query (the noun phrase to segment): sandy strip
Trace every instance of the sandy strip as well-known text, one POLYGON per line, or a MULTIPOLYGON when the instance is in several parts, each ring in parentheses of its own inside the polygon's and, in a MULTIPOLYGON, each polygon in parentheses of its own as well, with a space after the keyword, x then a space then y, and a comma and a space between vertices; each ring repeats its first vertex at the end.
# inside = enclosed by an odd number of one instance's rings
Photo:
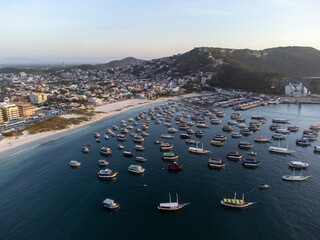
MULTIPOLYGON (((133 99, 127 100, 111 103, 96 107, 96 111, 103 112, 95 115, 90 121, 84 122, 78 125, 70 125, 68 129, 57 131, 53 131, 31 135, 24 135, 17 137, 12 137, 3 139, 0 143, 0 163, 5 162, 7 158, 11 157, 15 155, 19 154, 24 151, 29 150, 36 147, 41 145, 61 138, 70 134, 81 130, 95 123, 104 119, 119 115, 129 110, 139 107, 168 100, 168 98, 162 98, 157 100, 137 99, 133 99)), ((190 95, 186 95, 183 97, 192 96, 190 95)), ((178 99, 177 97, 169 99, 178 99)))

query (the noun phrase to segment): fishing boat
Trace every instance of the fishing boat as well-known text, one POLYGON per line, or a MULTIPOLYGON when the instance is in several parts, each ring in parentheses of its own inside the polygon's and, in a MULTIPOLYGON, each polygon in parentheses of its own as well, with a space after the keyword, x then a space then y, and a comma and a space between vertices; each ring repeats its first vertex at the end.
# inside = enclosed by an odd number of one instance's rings
POLYGON ((163 134, 162 133, 161 138, 168 139, 172 139, 175 137, 172 135, 167 135, 163 134))
POLYGON ((117 140, 122 142, 127 140, 125 135, 123 134, 118 134, 117 136, 117 140))
POLYGON ((222 200, 221 201, 221 205, 224 206, 234 208, 245 208, 251 205, 257 203, 255 202, 245 202, 244 198, 244 194, 242 195, 242 199, 236 199, 236 192, 233 199, 225 198, 222 200))
POLYGON ((265 116, 257 115, 253 115, 252 114, 251 119, 262 120, 266 120, 266 117, 265 116))
POLYGON ((109 136, 108 135, 104 135, 104 138, 107 140, 109 140, 109 136))
POLYGON ((225 142, 224 141, 212 140, 211 139, 211 144, 215 146, 219 146, 219 147, 224 145, 225 142))
POLYGON ((179 156, 180 155, 177 155, 171 152, 167 152, 169 153, 163 153, 162 158, 164 160, 177 161, 179 156))
POLYGON ((186 143, 189 144, 194 144, 195 145, 200 143, 200 141, 198 141, 190 139, 186 139, 186 143))
POLYGON ((259 167, 260 163, 261 162, 254 159, 249 159, 247 158, 243 160, 242 164, 244 167, 251 168, 255 168, 259 167))
POLYGON ((84 147, 81 148, 81 151, 84 153, 89 153, 89 149, 88 148, 84 146, 84 147))
POLYGON ((109 136, 116 137, 116 133, 111 132, 113 133, 109 134, 111 135, 109 136))
POLYGON ((104 169, 106 170, 100 170, 98 173, 98 177, 101 179, 111 179, 117 176, 118 172, 115 172, 109 169, 104 169))
POLYGON ((101 141, 100 138, 97 138, 96 141, 98 143, 102 142, 101 141))
POLYGON ((270 188, 270 185, 266 184, 259 184, 258 188, 261 190, 268 189, 270 188))
POLYGON ((300 130, 298 126, 295 126, 291 125, 293 126, 288 126, 287 129, 291 132, 296 132, 300 130))
POLYGON ((242 134, 238 132, 232 132, 231 137, 234 138, 241 138, 242 136, 242 134))
POLYGON ((150 134, 146 132, 142 132, 141 135, 141 136, 146 137, 150 135, 150 134))
POLYGON ((101 135, 99 133, 95 132, 94 135, 95 138, 101 138, 101 135))
POLYGON ((297 169, 306 169, 309 165, 308 163, 304 163, 300 161, 290 161, 289 163, 289 167, 297 169))
POLYGON ((296 151, 293 150, 289 150, 288 147, 288 142, 287 144, 287 148, 284 148, 280 147, 280 140, 279 142, 279 146, 277 147, 271 146, 269 147, 269 151, 272 152, 282 154, 290 154, 296 151))
POLYGON ((168 128, 168 132, 171 133, 176 133, 178 131, 174 128, 168 128))
POLYGON ((243 116, 240 114, 242 113, 235 112, 231 113, 231 114, 230 118, 233 119, 237 119, 243 116))
POLYGON ((99 160, 98 161, 98 165, 104 167, 109 165, 109 162, 105 161, 107 160, 101 159, 99 160))
POLYGON ((202 144, 202 148, 198 148, 198 144, 197 143, 196 147, 189 147, 188 151, 192 153, 201 154, 206 154, 211 152, 208 150, 204 150, 203 146, 203 142, 202 144))
POLYGON ((133 155, 133 152, 129 151, 123 151, 123 155, 126 157, 133 157, 134 153, 133 155))
POLYGON ((222 162, 220 158, 211 158, 210 160, 209 158, 208 165, 211 169, 212 168, 220 169, 225 168, 226 164, 225 162, 222 162))
POLYGON ((125 128, 121 128, 120 132, 123 134, 127 134, 129 131, 129 130, 125 128))
POLYGON ((112 151, 111 148, 107 147, 102 147, 100 150, 100 154, 103 155, 109 156, 112 155, 112 151))
POLYGON ((282 127, 278 124, 271 124, 269 128, 271 131, 274 131, 281 128, 282 127))
POLYGON ((199 123, 195 126, 197 126, 197 128, 209 128, 209 126, 203 123, 199 123))
POLYGON ((217 125, 221 124, 221 120, 219 119, 211 119, 210 123, 211 121, 211 124, 217 125))
POLYGON ((268 138, 258 137, 254 139, 255 142, 262 143, 270 143, 271 142, 271 138, 268 138))
POLYGON ((144 151, 145 149, 143 145, 135 145, 135 150, 138 151, 144 151))
POLYGON ((73 168, 80 167, 81 166, 81 162, 75 161, 76 160, 71 160, 69 163, 70 167, 75 167, 73 168))
POLYGON ((110 129, 106 129, 106 133, 109 134, 113 133, 112 132, 110 129))
POLYGON ((186 206, 190 204, 191 203, 179 203, 178 200, 178 194, 176 194, 176 202, 171 202, 171 195, 169 192, 169 203, 160 203, 159 207, 158 205, 158 210, 167 211, 174 211, 179 210, 186 206))
POLYGON ((171 164, 170 162, 167 168, 168 171, 176 172, 182 170, 183 165, 180 164, 176 162, 172 162, 171 164))
POLYGON ((136 135, 135 137, 134 135, 133 142, 137 143, 141 143, 144 142, 144 138, 142 136, 138 135, 136 135))
POLYGON ((281 133, 276 133, 272 135, 272 138, 275 140, 285 140, 286 139, 286 135, 285 135, 281 133))
POLYGON ((230 152, 227 154, 227 158, 230 160, 236 160, 237 161, 242 159, 242 155, 237 152, 230 152))
MULTIPOLYGON (((242 123, 238 123, 237 126, 237 127, 242 128, 246 128, 247 127, 246 124, 242 123)), ((251 130, 250 127, 249 130, 251 130)))
POLYGON ((297 139, 296 141, 296 145, 299 146, 310 146, 311 145, 311 141, 307 140, 309 139, 301 138, 303 139, 297 139))
POLYGON ((204 133, 201 131, 196 131, 195 134, 196 137, 200 138, 204 136, 204 133))
POLYGON ((227 124, 230 125, 237 125, 237 122, 235 121, 228 121, 227 124))
POLYGON ((114 210, 120 208, 120 205, 118 203, 114 202, 114 200, 107 198, 103 201, 103 207, 109 209, 114 210))
POLYGON ((132 173, 137 174, 141 174, 145 172, 145 169, 143 168, 139 165, 130 165, 128 169, 129 172, 132 173))
MULTIPOLYGON (((113 125, 112 128, 114 130, 118 130, 118 127, 115 125, 113 125)), ((110 128, 109 130, 111 131, 110 128)))
POLYGON ((282 180, 287 181, 304 181, 310 177, 311 176, 304 176, 303 177, 302 172, 301 170, 300 175, 295 175, 295 171, 294 170, 293 175, 284 175, 282 176, 282 180))
POLYGON ((247 128, 244 128, 240 130, 240 133, 246 136, 252 135, 252 131, 251 130, 247 128))
POLYGON ((189 126, 185 124, 180 124, 179 127, 180 130, 185 130, 189 129, 189 126))
POLYGON ((310 128, 312 130, 316 130, 316 131, 320 130, 320 124, 315 124, 317 125, 310 125, 309 129, 310 128))
POLYGON ((239 148, 242 149, 249 149, 253 148, 253 144, 250 143, 246 141, 240 141, 238 145, 239 148))
POLYGON ((276 133, 287 134, 291 133, 290 132, 287 128, 279 128, 275 130, 276 133))
POLYGON ((227 139, 227 137, 222 135, 215 135, 217 136, 213 137, 213 140, 218 141, 226 141, 227 139))
POLYGON ((162 143, 160 146, 160 150, 164 151, 171 150, 173 149, 173 145, 168 143, 162 143))

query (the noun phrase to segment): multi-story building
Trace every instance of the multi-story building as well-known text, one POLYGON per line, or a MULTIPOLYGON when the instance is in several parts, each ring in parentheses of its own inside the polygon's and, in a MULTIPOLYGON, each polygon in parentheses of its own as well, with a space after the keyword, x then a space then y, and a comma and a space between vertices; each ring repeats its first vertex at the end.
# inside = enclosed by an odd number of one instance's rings
POLYGON ((0 107, 0 123, 3 123, 4 121, 3 111, 0 107))
POLYGON ((47 101, 47 95, 43 93, 34 93, 30 95, 30 97, 31 103, 36 104, 38 104, 43 103, 47 101))
POLYGON ((19 107, 14 104, 6 103, 2 103, 1 102, 0 107, 2 110, 4 118, 4 121, 8 121, 9 122, 13 120, 18 119, 20 118, 20 114, 19 107))
POLYGON ((37 109, 37 108, 34 107, 34 106, 27 103, 17 103, 17 104, 19 108, 21 117, 27 117, 36 115, 35 113, 37 109))

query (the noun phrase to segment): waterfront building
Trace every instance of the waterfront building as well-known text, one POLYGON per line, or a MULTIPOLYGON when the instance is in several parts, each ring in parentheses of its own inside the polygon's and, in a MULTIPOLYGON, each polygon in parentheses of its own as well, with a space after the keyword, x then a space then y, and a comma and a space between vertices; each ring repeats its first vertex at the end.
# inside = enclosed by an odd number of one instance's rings
POLYGON ((290 83, 289 84, 285 86, 285 94, 288 96, 296 97, 301 96, 307 96, 308 94, 308 90, 302 83, 298 84, 294 84, 290 83))
POLYGON ((47 101, 47 95, 43 93, 34 93, 30 95, 30 97, 31 103, 36 104, 38 104, 43 103, 47 101))
POLYGON ((7 122, 21 118, 20 117, 20 112, 19 107, 14 104, 6 103, 2 103, 1 102, 0 107, 2 110, 3 115, 4 119, 4 121, 8 121, 7 122))
POLYGON ((36 109, 33 105, 26 103, 17 103, 17 104, 19 108, 21 117, 27 117, 36 115, 36 113, 37 107, 36 109))
POLYGON ((0 107, 0 123, 3 123, 4 121, 3 111, 0 107))

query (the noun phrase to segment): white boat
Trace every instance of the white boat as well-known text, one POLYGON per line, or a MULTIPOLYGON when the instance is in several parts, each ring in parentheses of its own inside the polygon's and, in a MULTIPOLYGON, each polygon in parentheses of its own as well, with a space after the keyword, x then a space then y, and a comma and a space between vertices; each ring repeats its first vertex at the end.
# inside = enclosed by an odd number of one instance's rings
POLYGON ((188 151, 192 153, 201 154, 206 154, 211 152, 208 150, 204 150, 203 146, 203 142, 202 144, 202 148, 198 148, 198 144, 196 144, 196 147, 189 147, 188 151))
POLYGON ((289 164, 290 167, 298 169, 304 169, 308 167, 309 165, 308 163, 304 163, 300 161, 290 161, 289 164))
POLYGON ((287 148, 284 148, 280 147, 280 140, 279 142, 279 146, 277 147, 271 146, 269 147, 269 151, 271 152, 283 154, 290 154, 296 151, 293 150, 289 150, 288 148, 288 144, 287 143, 287 148))
POLYGON ((295 175, 295 171, 294 170, 293 175, 284 175, 282 176, 282 180, 287 181, 303 181, 309 178, 311 176, 303 176, 302 174, 302 170, 300 174, 301 175, 295 175))
POLYGON ((168 139, 172 139, 175 137, 172 135, 166 135, 162 134, 161 137, 161 138, 168 139))
POLYGON ((109 169, 104 169, 106 170, 100 170, 98 173, 98 177, 102 179, 111 179, 117 176, 118 172, 113 172, 113 171, 109 169))
POLYGON ((113 209, 118 209, 120 206, 118 203, 114 202, 114 200, 107 198, 103 201, 103 207, 106 207, 104 208, 115 210, 113 209))
POLYGON ((160 203, 159 207, 158 205, 158 210, 169 211, 174 211, 179 210, 186 206, 190 204, 191 203, 180 203, 179 205, 178 198, 178 194, 176 194, 176 202, 171 202, 171 195, 169 192, 169 203, 160 203))
POLYGON ((139 165, 130 165, 128 169, 129 172, 137 174, 141 174, 145 172, 145 169, 143 168, 139 165))
POLYGON ((320 146, 314 146, 314 152, 318 152, 316 153, 320 152, 320 146))
POLYGON ((71 168, 72 167, 80 167, 81 166, 81 162, 78 162, 74 160, 71 160, 69 164, 71 168))
POLYGON ((107 140, 109 140, 109 136, 108 135, 104 135, 104 138, 107 140))

